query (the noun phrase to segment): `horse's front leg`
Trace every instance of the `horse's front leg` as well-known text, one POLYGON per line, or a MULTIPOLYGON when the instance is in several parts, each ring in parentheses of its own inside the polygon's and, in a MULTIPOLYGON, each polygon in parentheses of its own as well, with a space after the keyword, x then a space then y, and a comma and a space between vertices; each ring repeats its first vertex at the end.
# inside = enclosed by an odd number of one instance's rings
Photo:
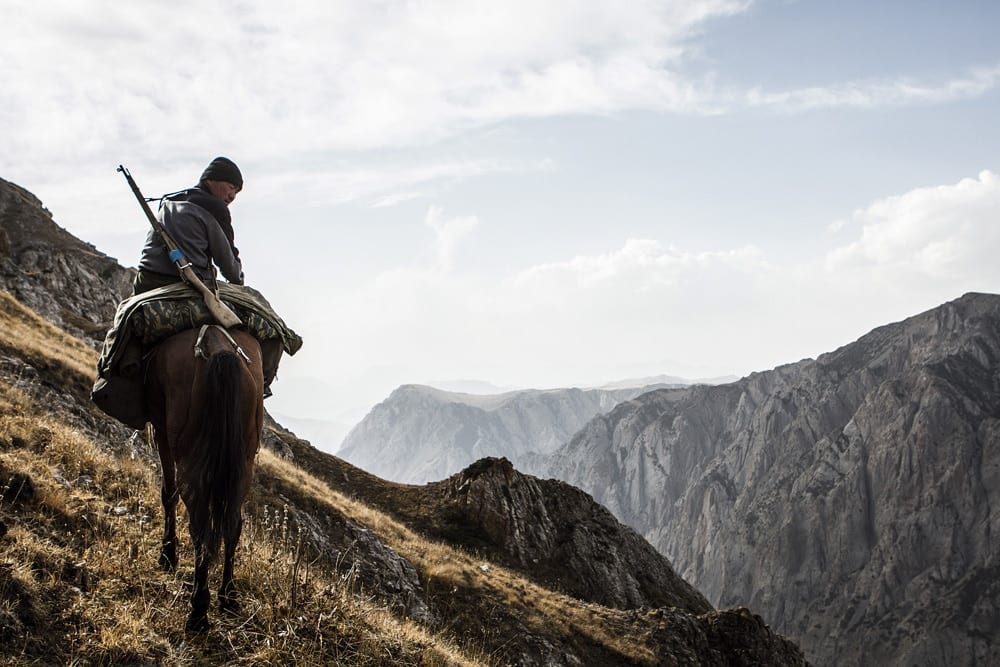
POLYGON ((224 547, 225 551, 222 583, 219 593, 219 604, 222 611, 236 614, 239 610, 239 604, 236 598, 233 577, 233 573, 235 552, 241 535, 243 521, 241 516, 233 533, 224 536, 224 547))
POLYGON ((166 439, 165 429, 155 429, 155 436, 160 457, 162 473, 161 500, 164 511, 164 531, 159 559, 160 566, 167 571, 175 571, 178 563, 177 554, 176 511, 178 499, 175 464, 166 439))

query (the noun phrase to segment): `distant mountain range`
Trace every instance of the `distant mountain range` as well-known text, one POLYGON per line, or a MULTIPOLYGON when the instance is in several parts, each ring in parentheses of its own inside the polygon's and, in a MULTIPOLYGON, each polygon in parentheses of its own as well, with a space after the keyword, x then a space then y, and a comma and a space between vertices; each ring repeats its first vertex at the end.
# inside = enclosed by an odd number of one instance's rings
POLYGON ((692 379, 670 375, 658 375, 646 377, 627 379, 609 382, 592 387, 598 389, 617 389, 638 388, 658 386, 689 386, 698 384, 717 385, 733 382, 740 378, 733 376, 723 376, 707 378, 692 379))
POLYGON ((549 453, 569 441, 573 434, 597 414, 608 411, 621 402, 662 385, 616 389, 579 389, 523 390, 491 395, 448 392, 422 385, 404 385, 395 390, 387 399, 373 408, 363 420, 350 431, 337 454, 350 462, 381 477, 405 483, 422 483, 445 478, 482 457, 505 457, 517 464, 527 456, 549 453))
POLYGON ((422 384, 447 392, 470 394, 500 394, 515 391, 519 388, 513 387, 502 387, 487 381, 471 379, 463 379, 461 380, 440 380, 424 382, 422 384))
MULTIPOLYGON (((282 392, 268 403, 276 418, 299 437, 309 440, 312 444, 329 453, 340 453, 347 435, 371 412, 370 407, 357 405, 359 395, 358 391, 345 392, 318 378, 297 377, 294 383, 282 382, 279 386, 282 392), (334 409, 351 403, 355 404, 354 409, 334 409), (317 417, 302 417, 302 413, 323 416, 317 417)), ((660 375, 616 381, 593 386, 580 386, 581 390, 626 390, 697 384, 718 384, 735 381, 736 377, 732 376, 691 380, 676 376, 660 375)), ((432 381, 420 385, 451 395, 448 402, 464 402, 463 395, 512 395, 521 391, 534 392, 540 391, 498 386, 487 381, 468 380, 432 381)), ((388 478, 411 482, 439 479, 475 459, 453 458, 450 469, 447 464, 441 466, 435 473, 418 477, 407 475, 408 468, 404 467, 399 478, 391 466, 381 467, 384 457, 375 458, 356 453, 350 456, 360 465, 372 465, 374 471, 386 474, 388 478)), ((572 425, 560 427, 565 441, 595 412, 585 411, 582 419, 574 419, 572 425)), ((481 447, 485 455, 521 457, 498 442, 495 448, 481 447)), ((361 450, 382 451, 381 442, 395 437, 377 432, 372 435, 373 446, 358 445, 361 450)), ((405 451, 383 453, 389 457, 398 456, 405 457, 405 451)), ((442 444, 431 435, 428 444, 436 447, 442 444)), ((606 405, 600 408, 605 411, 612 406, 606 405)), ((559 415, 553 414, 553 419, 560 419, 559 415)), ((564 389, 543 391, 570 391, 564 389)), ((626 397, 633 392, 625 392, 626 397)))
POLYGON ((297 417, 276 413, 272 415, 284 427, 299 437, 308 440, 314 445, 330 452, 336 452, 344 438, 353 425, 338 421, 297 417))

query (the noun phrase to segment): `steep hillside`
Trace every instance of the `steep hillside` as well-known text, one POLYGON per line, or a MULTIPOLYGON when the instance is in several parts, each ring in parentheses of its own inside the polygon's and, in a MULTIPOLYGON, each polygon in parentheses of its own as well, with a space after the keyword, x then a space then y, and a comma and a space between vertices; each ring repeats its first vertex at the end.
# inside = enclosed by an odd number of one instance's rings
POLYGON ((702 595, 675 574, 669 562, 633 530, 620 524, 608 511, 578 489, 556 480, 542 480, 517 472, 506 459, 483 459, 448 479, 416 487, 386 481, 316 449, 276 427, 288 455, 338 491, 361 500, 426 535, 459 546, 515 570, 542 585, 587 601, 622 609, 673 606, 698 614, 711 608, 702 595))
POLYGON ((448 477, 482 457, 506 457, 518 464, 528 455, 551 452, 563 444, 594 416, 655 387, 631 387, 616 389, 587 389, 521 390, 495 395, 478 395, 447 392, 422 385, 403 385, 375 407, 345 438, 338 455, 356 465, 384 478, 406 483, 423 483, 448 477))
MULTIPOLYGON (((0 546, 0 661, 110 664, 168 662, 312 664, 760 664, 803 664, 801 653, 746 610, 715 612, 684 583, 661 599, 689 608, 617 609, 587 602, 550 589, 487 557, 431 540, 400 521, 342 493, 294 461, 295 454, 309 448, 273 424, 268 427, 253 491, 245 510, 247 523, 235 573, 246 613, 237 618, 221 616, 207 636, 189 636, 183 631, 192 554, 182 543, 181 569, 175 576, 157 570, 160 507, 155 464, 145 440, 106 422, 86 401, 87 368, 97 360, 94 352, 0 293, 0 546)), ((538 549, 531 534, 521 541, 526 548, 538 549)), ((581 556, 595 551, 571 550, 581 556)))
POLYGON ((879 329, 834 352, 725 385, 651 392, 593 420, 548 462, 546 472, 583 488, 658 547, 715 605, 750 605, 799 643, 818 664, 1000 664, 1000 320, 1000 295, 970 294, 931 311, 879 329))
POLYGON ((82 336, 94 345, 101 343, 119 301, 130 293, 133 271, 122 267, 114 260, 68 233, 54 222, 50 213, 33 194, 16 185, 0 179, 0 289, 5 290, 48 320, 75 335, 82 336))

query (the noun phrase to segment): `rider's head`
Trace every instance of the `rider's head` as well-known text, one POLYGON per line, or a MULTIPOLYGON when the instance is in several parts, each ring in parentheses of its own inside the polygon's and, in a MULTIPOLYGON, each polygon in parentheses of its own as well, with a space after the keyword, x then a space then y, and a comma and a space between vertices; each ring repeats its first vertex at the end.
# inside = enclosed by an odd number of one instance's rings
POLYGON ((198 183, 204 186, 213 194, 229 204, 235 199, 236 194, 240 192, 243 186, 243 177, 237 165, 226 157, 216 157, 209 164, 202 173, 198 183))

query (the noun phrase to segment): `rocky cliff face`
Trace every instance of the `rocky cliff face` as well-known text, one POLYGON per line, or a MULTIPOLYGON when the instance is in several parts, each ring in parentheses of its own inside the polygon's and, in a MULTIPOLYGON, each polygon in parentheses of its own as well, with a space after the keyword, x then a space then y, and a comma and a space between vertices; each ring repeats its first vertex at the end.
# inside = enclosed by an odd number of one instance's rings
POLYGON ((116 261, 68 233, 54 222, 49 212, 34 195, 16 185, 0 179, 0 288, 8 292, 48 320, 72 334, 82 337, 95 346, 101 343, 119 301, 131 292, 132 270, 121 267, 116 261))
POLYGON ((1000 320, 1000 295, 971 294, 903 322, 879 328, 852 344, 821 357, 750 376, 731 385, 651 392, 595 419, 549 461, 547 472, 584 488, 671 558, 678 571, 718 606, 750 605, 781 631, 799 641, 810 658, 821 664, 991 664, 1000 661, 1000 320))
POLYGON ((446 478, 482 457, 506 457, 519 464, 529 455, 551 452, 564 443, 592 417, 653 388, 524 390, 489 396, 454 393, 418 385, 403 385, 376 407, 346 437, 338 455, 378 476, 406 483, 421 483, 446 478))

